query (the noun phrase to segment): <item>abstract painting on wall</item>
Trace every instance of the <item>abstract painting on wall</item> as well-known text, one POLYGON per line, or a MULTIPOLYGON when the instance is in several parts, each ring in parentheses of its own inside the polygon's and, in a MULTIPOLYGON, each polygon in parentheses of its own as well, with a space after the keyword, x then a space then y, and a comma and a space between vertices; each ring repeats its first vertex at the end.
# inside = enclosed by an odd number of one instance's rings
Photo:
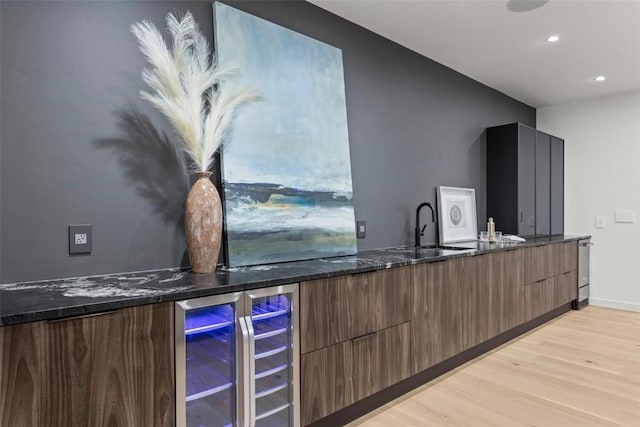
POLYGON ((222 170, 228 266, 241 266, 353 254, 357 253, 342 55, 342 50, 217 2, 213 4, 216 53, 221 63, 232 63, 242 72, 229 83, 238 87, 253 87, 262 95, 262 100, 240 108, 222 148, 222 170))

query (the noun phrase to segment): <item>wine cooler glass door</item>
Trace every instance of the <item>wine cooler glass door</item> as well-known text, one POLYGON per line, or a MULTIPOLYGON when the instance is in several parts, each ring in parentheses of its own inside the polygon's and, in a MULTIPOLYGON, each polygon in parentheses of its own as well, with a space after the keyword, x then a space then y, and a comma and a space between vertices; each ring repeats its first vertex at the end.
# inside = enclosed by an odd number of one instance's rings
POLYGON ((252 388, 251 425, 258 427, 282 427, 299 425, 299 385, 298 372, 299 368, 298 337, 298 318, 297 314, 298 294, 297 284, 247 292, 250 299, 250 321, 253 339, 251 354, 253 361, 251 368, 252 388))
POLYGON ((238 335, 236 330, 238 325, 238 301, 241 301, 242 293, 226 295, 176 302, 176 425, 188 427, 231 427, 240 426, 239 417, 241 402, 238 402, 238 364, 242 359, 238 359, 238 335))

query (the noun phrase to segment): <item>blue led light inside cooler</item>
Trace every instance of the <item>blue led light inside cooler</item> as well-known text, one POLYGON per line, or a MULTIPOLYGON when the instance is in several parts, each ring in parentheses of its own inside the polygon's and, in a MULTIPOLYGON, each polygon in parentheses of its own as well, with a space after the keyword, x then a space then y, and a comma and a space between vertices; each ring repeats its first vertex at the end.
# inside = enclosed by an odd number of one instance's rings
POLYGON ((279 427, 292 425, 292 388, 291 384, 292 374, 292 320, 291 301, 288 295, 274 295, 254 299, 252 303, 251 318, 254 330, 255 348, 255 397, 256 427, 279 427))
POLYGON ((266 297, 256 301, 252 307, 252 319, 255 321, 271 318, 281 315, 290 315, 290 302, 286 295, 275 295, 277 296, 266 297))
POLYGON ((235 317, 233 307, 231 304, 227 304, 191 311, 186 314, 185 325, 185 334, 188 336, 194 334, 212 331, 233 325, 235 317))
POLYGON ((231 426, 235 421, 236 404, 235 399, 235 367, 236 363, 235 336, 235 313, 233 304, 226 304, 188 311, 185 316, 186 364, 186 387, 187 427, 231 426))

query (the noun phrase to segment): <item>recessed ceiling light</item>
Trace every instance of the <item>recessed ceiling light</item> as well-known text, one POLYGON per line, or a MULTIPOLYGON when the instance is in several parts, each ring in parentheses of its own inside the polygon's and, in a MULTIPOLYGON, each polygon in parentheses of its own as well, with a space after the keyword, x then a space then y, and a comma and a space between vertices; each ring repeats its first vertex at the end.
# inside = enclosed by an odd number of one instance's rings
POLYGON ((507 3, 507 9, 513 12, 527 12, 541 7, 545 5, 549 0, 509 0, 507 3))
POLYGON ((595 77, 595 81, 600 82, 602 82, 606 80, 606 77, 602 75, 598 75, 600 76, 595 77))
POLYGON ((547 38, 547 42, 549 42, 553 43, 559 41, 559 36, 555 35, 552 35, 547 38))

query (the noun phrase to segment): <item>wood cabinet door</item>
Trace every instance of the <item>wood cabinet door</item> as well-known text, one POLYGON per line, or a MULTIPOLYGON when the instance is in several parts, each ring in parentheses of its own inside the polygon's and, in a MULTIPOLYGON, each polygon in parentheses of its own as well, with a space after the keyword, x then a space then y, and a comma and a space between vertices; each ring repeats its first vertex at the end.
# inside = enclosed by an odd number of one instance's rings
POLYGON ((523 319, 524 296, 523 289, 523 269, 522 262, 523 250, 519 249, 491 254, 490 271, 489 323, 488 327, 489 339, 522 323, 523 319))
MULTIPOLYGON (((10 326, 0 327, 0 427, 32 427, 43 426, 47 424, 47 419, 41 416, 41 407, 43 397, 41 391, 47 378, 43 373, 45 322, 36 322, 10 326)), ((44 399, 49 398, 45 394, 44 399)))
POLYGON ((461 272, 456 268, 457 264, 451 261, 444 261, 415 266, 414 273, 414 300, 412 324, 413 358, 413 372, 420 372, 460 352, 462 348, 461 280, 462 276, 461 272))
MULTIPOLYGON (((536 205, 535 201, 536 187, 536 171, 535 167, 536 145, 536 130, 519 124, 518 129, 518 142, 517 177, 512 176, 511 179, 517 178, 518 216, 518 226, 517 233, 512 233, 524 236, 531 236, 536 234, 536 205)), ((497 228, 501 229, 500 223, 497 228)))
POLYGON ((404 267, 346 276, 303 282, 300 289, 301 312, 301 353, 306 353, 408 321, 411 317, 411 273, 409 267, 404 267))
POLYGON ((485 341, 489 338, 489 309, 490 287, 490 266, 491 264, 489 255, 482 255, 455 260, 455 267, 458 271, 461 279, 462 341, 463 351, 485 341))
POLYGON ((554 271, 554 275, 560 275, 577 269, 577 242, 570 242, 555 244, 553 246, 554 271))
POLYGON ((524 260, 524 284, 534 283, 548 278, 554 276, 554 245, 542 245, 535 247, 522 249, 524 260))
POLYGON ((128 308, 113 312, 58 321, 30 323, 0 328, 0 427, 40 426, 45 427, 90 426, 174 426, 174 384, 173 303, 164 303, 128 308))
POLYGON ((411 350, 410 323, 406 322, 392 327, 301 355, 301 400, 302 424, 306 425, 348 406, 404 379, 411 375, 411 350))
POLYGON ((555 277, 555 285, 554 308, 559 307, 578 298, 578 283, 577 272, 575 270, 555 277))
POLYGON ((564 140, 551 136, 550 165, 550 209, 551 235, 559 235, 564 233, 564 140))
POLYGON ((421 264, 412 267, 413 287, 413 299, 411 325, 411 330, 412 350, 413 354, 412 359, 412 375, 429 368, 429 346, 430 348, 429 325, 428 288, 428 282, 427 284, 429 264, 421 264))
POLYGON ((535 189, 536 223, 536 235, 551 235, 551 136, 541 131, 536 131, 535 170, 535 189))
POLYGON ((531 320, 554 309, 555 287, 555 282, 556 278, 549 278, 541 281, 525 285, 525 321, 531 320))
POLYGON ((43 383, 43 418, 49 426, 174 426, 174 382, 173 303, 165 303, 122 309, 114 312, 47 323, 47 340, 44 360, 46 379, 43 383))

